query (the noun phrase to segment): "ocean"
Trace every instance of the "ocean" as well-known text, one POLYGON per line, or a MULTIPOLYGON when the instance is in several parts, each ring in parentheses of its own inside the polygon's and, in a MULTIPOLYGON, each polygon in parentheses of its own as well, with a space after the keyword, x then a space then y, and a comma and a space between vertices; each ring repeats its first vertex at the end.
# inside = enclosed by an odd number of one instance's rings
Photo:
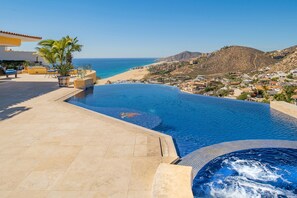
POLYGON ((73 60, 73 64, 77 67, 78 66, 91 65, 93 70, 96 70, 97 76, 98 77, 103 78, 107 78, 127 71, 132 68, 139 66, 142 66, 154 63, 156 59, 157 58, 82 58, 78 59, 78 58, 73 60))

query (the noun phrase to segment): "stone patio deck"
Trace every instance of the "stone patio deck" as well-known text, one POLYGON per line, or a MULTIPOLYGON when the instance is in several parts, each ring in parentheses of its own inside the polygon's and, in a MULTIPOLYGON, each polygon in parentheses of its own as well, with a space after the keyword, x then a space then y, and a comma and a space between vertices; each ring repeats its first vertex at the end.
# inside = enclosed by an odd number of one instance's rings
POLYGON ((0 79, 0 197, 72 197, 152 197, 152 184, 156 170, 161 162, 171 162, 177 158, 172 139, 168 136, 110 118, 106 116, 63 102, 64 99, 77 92, 74 88, 57 88, 57 79, 47 78, 40 76, 31 76, 23 74, 20 78, 8 80, 0 79))

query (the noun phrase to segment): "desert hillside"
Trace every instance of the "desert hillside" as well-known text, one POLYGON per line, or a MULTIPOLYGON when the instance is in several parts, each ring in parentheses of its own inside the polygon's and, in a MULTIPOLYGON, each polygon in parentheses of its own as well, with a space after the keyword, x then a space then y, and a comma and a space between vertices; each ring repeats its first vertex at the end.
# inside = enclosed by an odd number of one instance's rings
POLYGON ((267 54, 276 59, 279 60, 279 61, 271 66, 271 71, 284 71, 286 72, 297 68, 297 46, 293 46, 282 50, 272 51, 274 52, 268 52, 267 54))
POLYGON ((191 65, 193 72, 201 74, 208 74, 223 73, 239 71, 242 72, 249 72, 260 68, 269 66, 276 63, 277 60, 266 54, 262 51, 253 48, 238 46, 228 46, 221 49, 217 51, 212 53, 206 57, 201 57, 196 59, 196 64, 191 65))
POLYGON ((183 52, 182 52, 178 54, 171 56, 163 58, 158 59, 159 62, 164 61, 168 62, 177 61, 187 61, 193 58, 196 58, 200 56, 202 54, 199 52, 193 52, 185 51, 183 52))

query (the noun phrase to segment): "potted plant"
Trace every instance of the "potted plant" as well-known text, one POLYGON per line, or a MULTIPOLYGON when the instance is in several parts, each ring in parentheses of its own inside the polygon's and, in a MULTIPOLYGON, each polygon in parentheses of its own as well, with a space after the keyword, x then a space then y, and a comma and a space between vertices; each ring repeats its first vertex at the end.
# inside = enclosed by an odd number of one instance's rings
POLYGON ((73 69, 73 67, 72 66, 68 64, 63 64, 65 65, 59 65, 57 66, 57 70, 59 74, 58 78, 58 82, 60 87, 68 87, 70 82, 70 74, 69 74, 71 69, 73 69))
POLYGON ((66 36, 59 40, 44 40, 39 43, 40 47, 37 48, 39 55, 41 56, 50 64, 55 68, 56 68, 59 75, 58 78, 59 86, 61 87, 65 87, 69 86, 70 78, 70 71, 74 68, 72 64, 72 53, 79 51, 81 51, 82 45, 78 44, 78 42, 77 38, 72 38, 68 36, 66 36))

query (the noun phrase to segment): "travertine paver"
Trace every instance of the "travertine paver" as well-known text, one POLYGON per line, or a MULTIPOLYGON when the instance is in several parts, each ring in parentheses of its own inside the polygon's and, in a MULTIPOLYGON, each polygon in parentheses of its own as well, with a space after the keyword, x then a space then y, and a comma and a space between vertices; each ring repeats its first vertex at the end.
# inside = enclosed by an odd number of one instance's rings
POLYGON ((156 197, 168 197, 189 198, 193 198, 192 187, 192 167, 183 166, 179 166, 170 164, 165 164, 163 163, 158 167, 154 181, 153 188, 153 196, 156 197))
POLYGON ((60 89, 50 82, 56 83, 56 79, 49 79, 42 76, 32 77, 25 75, 21 75, 18 79, 0 83, 0 103, 2 103, 0 113, 2 120, 0 124, 0 197, 112 197, 150 197, 153 179, 158 166, 162 161, 159 137, 159 133, 151 133, 139 127, 124 123, 61 101, 59 99, 74 92, 74 88, 64 88, 60 89), (14 92, 10 90, 18 90, 17 99, 9 100, 14 97, 14 92), (37 83, 44 78, 47 83, 37 83), (28 83, 31 77, 35 82, 28 83), (7 115, 12 112, 16 115, 7 115))

